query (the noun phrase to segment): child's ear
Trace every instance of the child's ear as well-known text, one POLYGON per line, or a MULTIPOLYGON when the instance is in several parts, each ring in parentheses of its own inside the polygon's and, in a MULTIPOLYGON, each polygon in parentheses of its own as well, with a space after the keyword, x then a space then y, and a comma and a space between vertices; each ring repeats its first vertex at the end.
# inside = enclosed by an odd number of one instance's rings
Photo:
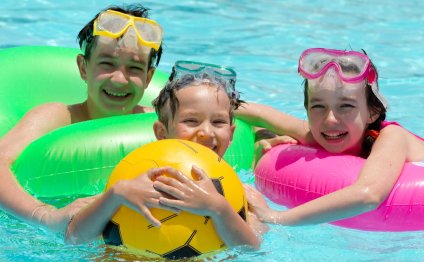
POLYGON ((87 81, 87 64, 85 59, 83 55, 81 54, 80 53, 77 57, 77 66, 78 66, 81 79, 84 79, 82 80, 87 81))
POLYGON ((157 140, 167 139, 167 130, 165 126, 162 122, 158 121, 156 121, 153 126, 153 129, 157 140))
POLYGON ((372 112, 371 110, 369 118, 367 122, 369 124, 370 124, 376 121, 380 115, 380 114, 376 112, 372 112))
POLYGON ((152 67, 148 70, 147 75, 146 84, 145 88, 147 88, 149 84, 152 79, 156 68, 154 67, 152 67))
POLYGON ((233 139, 234 134, 236 126, 235 124, 231 125, 230 129, 231 128, 230 145, 233 139))

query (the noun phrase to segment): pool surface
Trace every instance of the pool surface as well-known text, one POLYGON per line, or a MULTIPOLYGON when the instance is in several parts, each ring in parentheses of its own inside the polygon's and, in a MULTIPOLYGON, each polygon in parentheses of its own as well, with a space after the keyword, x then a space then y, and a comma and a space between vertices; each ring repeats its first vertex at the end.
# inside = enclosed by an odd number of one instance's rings
MULTIPOLYGON (((159 68, 169 72, 175 60, 194 60, 233 66, 238 74, 237 86, 244 100, 268 104, 298 117, 306 118, 303 107, 302 79, 297 73, 297 60, 303 50, 312 47, 323 47, 341 49, 365 50, 378 68, 381 90, 389 102, 388 120, 397 121, 415 133, 424 136, 424 122, 421 115, 424 110, 424 54, 424 2, 418 0, 404 1, 363 0, 347 1, 314 0, 286 1, 249 1, 245 0, 225 1, 143 1, 144 6, 151 8, 151 17, 161 24, 164 30, 164 53, 159 68)), ((266 235, 260 251, 252 252, 236 249, 217 255, 214 260, 261 261, 411 261, 424 260, 424 232, 382 233, 358 231, 323 224, 314 226, 294 227, 272 226, 270 232, 266 235)), ((53 0, 21 1, 3 0, 0 4, 0 48, 28 45, 44 45, 77 47, 76 36, 80 28, 102 8, 121 1, 76 0, 61 3, 53 0)), ((75 261, 132 259, 121 252, 108 250, 101 241, 79 246, 65 246, 61 238, 20 222, 0 211, 0 261, 75 261)), ((240 174, 243 181, 251 181, 252 172, 244 172, 240 174)), ((68 200, 56 200, 63 203, 68 200)))

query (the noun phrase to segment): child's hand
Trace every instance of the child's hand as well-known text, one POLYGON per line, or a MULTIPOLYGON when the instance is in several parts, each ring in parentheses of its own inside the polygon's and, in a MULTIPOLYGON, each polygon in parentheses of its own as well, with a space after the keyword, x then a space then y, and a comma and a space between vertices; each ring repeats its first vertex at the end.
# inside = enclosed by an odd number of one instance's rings
POLYGON ((247 214, 247 221, 250 226, 254 231, 257 236, 259 236, 263 235, 269 231, 269 226, 261 221, 257 216, 256 214, 250 211, 248 211, 247 214))
POLYGON ((260 192, 251 186, 246 184, 243 185, 245 191, 248 204, 248 209, 256 215, 260 221, 265 222, 273 222, 269 220, 271 220, 273 211, 268 205, 266 201, 260 192))
POLYGON ((289 136, 285 135, 281 136, 278 136, 274 138, 267 140, 266 140, 269 146, 270 147, 265 147, 263 148, 268 150, 277 145, 282 144, 298 144, 298 141, 295 139, 289 136))
POLYGON ((164 192, 176 199, 160 197, 160 203, 164 206, 184 210, 198 215, 207 216, 214 216, 223 205, 221 203, 227 200, 217 192, 212 182, 203 170, 193 165, 192 171, 192 175, 195 180, 190 179, 177 170, 167 173, 173 177, 161 176, 156 178, 154 185, 157 190, 164 192))
POLYGON ((259 153, 263 154, 268 151, 273 147, 280 144, 297 144, 298 142, 297 140, 289 136, 284 135, 282 136, 276 136, 272 138, 259 140, 259 141, 255 143, 256 151, 257 152, 261 152, 259 153))
POLYGON ((171 172, 169 166, 164 168, 154 168, 150 169, 144 174, 142 174, 131 180, 122 180, 117 182, 114 189, 116 193, 120 198, 120 201, 125 205, 140 213, 154 226, 160 226, 160 221, 153 217, 149 208, 163 208, 175 212, 180 212, 177 209, 160 205, 159 200, 165 194, 156 190, 153 185, 153 181, 158 177, 166 173, 171 172))
POLYGON ((273 147, 280 144, 297 144, 298 142, 297 140, 289 136, 283 135, 281 136, 277 135, 266 129, 257 129, 255 135, 255 141, 256 139, 255 146, 255 159, 252 168, 254 168, 259 160, 262 156, 262 155, 268 151, 273 147))

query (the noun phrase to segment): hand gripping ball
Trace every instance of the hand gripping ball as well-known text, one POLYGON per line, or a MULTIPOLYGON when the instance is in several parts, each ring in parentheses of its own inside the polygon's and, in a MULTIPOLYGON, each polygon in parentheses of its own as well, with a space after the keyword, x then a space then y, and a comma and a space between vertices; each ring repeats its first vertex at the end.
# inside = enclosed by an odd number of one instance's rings
MULTIPOLYGON (((186 212, 175 213, 165 210, 153 208, 151 213, 163 224, 158 228, 153 226, 139 213, 123 205, 114 216, 103 232, 103 236, 106 244, 123 245, 130 249, 140 251, 145 255, 156 255, 171 259, 188 258, 215 251, 225 248, 225 245, 216 232, 210 218, 196 215, 186 212)), ((192 165, 196 165, 204 170, 212 180, 218 192, 224 196, 236 212, 246 221, 247 204, 242 184, 234 170, 226 162, 210 149, 194 142, 174 139, 166 139, 144 145, 127 155, 115 168, 106 186, 106 191, 120 179, 131 179, 145 172, 151 168, 170 166, 179 170, 191 179, 191 171, 192 165)))

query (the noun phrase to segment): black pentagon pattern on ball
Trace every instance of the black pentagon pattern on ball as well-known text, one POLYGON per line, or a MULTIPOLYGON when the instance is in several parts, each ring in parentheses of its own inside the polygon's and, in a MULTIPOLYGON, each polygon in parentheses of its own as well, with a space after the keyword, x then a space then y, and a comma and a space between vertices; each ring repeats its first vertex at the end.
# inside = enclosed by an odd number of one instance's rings
POLYGON ((221 185, 221 181, 223 178, 222 176, 218 178, 211 178, 211 180, 214 186, 218 192, 219 193, 223 196, 225 197, 225 196, 222 184, 221 185))
POLYGON ((123 244, 122 239, 120 233, 119 225, 113 222, 114 221, 109 221, 105 228, 103 232, 103 236, 105 244, 118 246, 123 244))
MULTIPOLYGON (((216 189, 221 195, 225 197, 225 193, 223 189, 223 187, 221 181, 222 180, 225 178, 221 176, 222 177, 216 178, 211 178, 213 184, 216 189)), ((244 206, 243 206, 240 211, 237 212, 244 221, 248 221, 246 219, 246 214, 244 206)))
MULTIPOLYGON (((170 260, 174 260, 188 258, 195 257, 201 255, 202 253, 190 245, 190 243, 193 238, 196 234, 198 230, 194 230, 193 232, 186 242, 182 246, 178 247, 171 251, 160 255, 163 257, 170 260)), ((154 253, 148 250, 147 250, 147 252, 154 253)))
POLYGON ((242 206, 240 210, 237 212, 241 218, 245 221, 247 221, 246 210, 244 206, 242 206))
MULTIPOLYGON (((171 251, 164 254, 158 254, 147 249, 146 252, 153 253, 151 254, 156 254, 170 260, 174 260, 195 257, 201 255, 200 251, 190 245, 191 241, 198 231, 195 229, 186 242, 181 246, 171 251)), ((111 245, 118 246, 123 244, 122 239, 120 234, 119 225, 114 223, 112 220, 106 226, 103 232, 103 237, 106 244, 111 245)), ((176 216, 171 216, 172 218, 176 216)))

